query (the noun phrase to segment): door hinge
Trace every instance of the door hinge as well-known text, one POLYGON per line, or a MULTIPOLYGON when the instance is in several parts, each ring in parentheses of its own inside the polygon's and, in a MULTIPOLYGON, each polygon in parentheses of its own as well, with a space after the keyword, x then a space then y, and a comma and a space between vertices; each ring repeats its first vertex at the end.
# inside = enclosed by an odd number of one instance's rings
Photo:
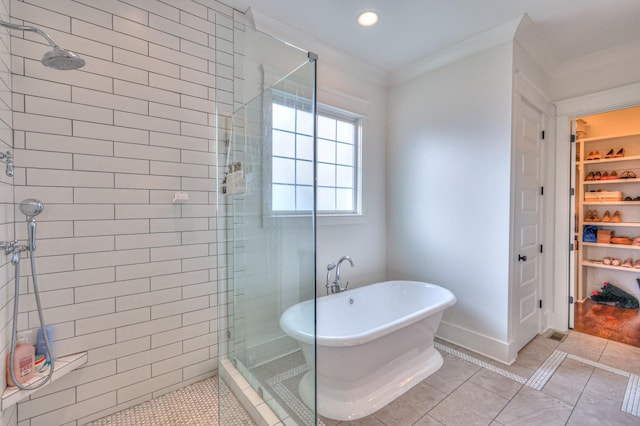
POLYGON ((573 304, 574 302, 574 298, 573 296, 569 296, 568 299, 569 304, 573 304))
POLYGON ((574 196, 575 194, 575 188, 570 188, 570 196, 574 196))
POLYGON ((574 251, 574 244, 572 243, 569 244, 569 249, 570 251, 574 251))
POLYGON ((544 129, 541 133, 541 139, 544 140, 545 138, 545 133, 544 129))
POLYGON ((540 253, 543 253, 543 246, 541 243, 539 250, 540 253))
POLYGON ((540 195, 544 195, 544 187, 540 187, 540 195))
POLYGON ((576 136, 577 135, 573 134, 570 137, 570 141, 571 143, 575 143, 576 141, 576 136))
POLYGON ((541 298, 539 301, 539 308, 542 309, 542 305, 543 305, 541 298))

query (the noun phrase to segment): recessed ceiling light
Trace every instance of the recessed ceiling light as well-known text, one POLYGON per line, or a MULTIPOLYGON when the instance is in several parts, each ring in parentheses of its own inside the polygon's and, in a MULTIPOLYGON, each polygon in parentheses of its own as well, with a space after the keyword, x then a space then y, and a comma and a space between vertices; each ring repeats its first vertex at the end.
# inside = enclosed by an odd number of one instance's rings
POLYGON ((377 13, 376 13, 372 11, 362 12, 358 17, 358 22, 361 26, 368 27, 373 25, 377 23, 379 18, 377 13))

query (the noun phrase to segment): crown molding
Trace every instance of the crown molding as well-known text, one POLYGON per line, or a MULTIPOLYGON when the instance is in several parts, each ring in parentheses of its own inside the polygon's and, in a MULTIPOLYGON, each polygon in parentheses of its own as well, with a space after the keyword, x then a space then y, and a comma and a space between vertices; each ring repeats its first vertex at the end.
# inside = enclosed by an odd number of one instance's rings
POLYGON ((405 67, 402 67, 390 73, 390 84, 393 86, 417 77, 425 73, 457 61, 477 53, 513 40, 522 18, 522 17, 507 22, 501 25, 480 33, 450 47, 440 51, 405 67))

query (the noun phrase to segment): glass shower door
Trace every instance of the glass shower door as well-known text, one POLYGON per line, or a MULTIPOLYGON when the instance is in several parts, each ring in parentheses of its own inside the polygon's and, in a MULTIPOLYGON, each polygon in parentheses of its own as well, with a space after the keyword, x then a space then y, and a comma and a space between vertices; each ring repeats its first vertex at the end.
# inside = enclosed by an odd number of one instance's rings
MULTIPOLYGON (((315 59, 305 61, 295 70, 234 112, 231 118, 231 129, 225 157, 224 193, 221 197, 226 209, 227 261, 225 283, 226 311, 220 320, 219 339, 225 342, 219 347, 222 370, 231 364, 259 397, 258 401, 249 399, 256 411, 261 411, 260 405, 265 404, 285 424, 316 425, 315 403, 308 405, 302 402, 297 386, 308 369, 297 342, 282 331, 279 318, 287 308, 303 301, 315 299, 315 210, 314 206, 315 134, 315 59)), ((230 414, 220 404, 220 424, 232 424, 232 419, 224 417, 230 414)), ((305 323, 315 323, 315 307, 306 313, 305 323)), ((313 384, 315 390, 315 372, 311 373, 313 384)))

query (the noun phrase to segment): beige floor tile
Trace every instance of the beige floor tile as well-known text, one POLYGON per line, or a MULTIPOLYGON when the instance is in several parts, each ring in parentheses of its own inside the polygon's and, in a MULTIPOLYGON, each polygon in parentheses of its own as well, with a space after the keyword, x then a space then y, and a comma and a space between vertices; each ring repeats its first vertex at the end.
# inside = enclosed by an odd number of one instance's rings
POLYGON ((573 406, 565 402, 525 386, 509 403, 495 420, 505 425, 524 425, 528 426, 539 425, 564 425, 572 412, 573 406))
POLYGON ((447 394, 435 388, 423 381, 419 383, 413 388, 403 395, 386 406, 374 413, 374 416, 385 424, 391 426, 398 426, 411 425, 423 416, 428 411, 445 398, 447 394))
POLYGON ((578 361, 566 358, 562 363, 541 391, 546 394, 554 397, 573 405, 577 402, 595 368, 578 361))
POLYGON ((544 362, 553 352, 557 346, 557 344, 550 344, 546 341, 550 340, 540 336, 539 336, 530 342, 519 352, 515 363, 534 370, 540 367, 544 362))
POLYGON ((640 375, 640 348, 616 342, 610 341, 605 348, 599 362, 611 366, 639 375, 640 375))
POLYGON ((626 426, 624 425, 637 426, 640 424, 640 418, 625 413, 620 410, 621 402, 602 397, 591 393, 584 393, 581 397, 575 407, 567 425, 577 426, 590 425, 598 426, 607 425, 626 426))
POLYGON ((414 426, 443 426, 443 423, 440 422, 432 417, 428 414, 426 414, 421 418, 417 421, 417 422, 412 425, 414 426))
POLYGON ((341 422, 336 420, 327 418, 319 415, 319 419, 327 426, 335 426, 339 424, 341 422))
POLYGON ((511 379, 485 369, 482 369, 469 379, 469 381, 480 386, 485 389, 495 393, 503 398, 510 399, 521 389, 523 385, 511 379))
POLYGON ((478 366, 451 355, 446 355, 444 358, 444 363, 440 370, 439 370, 424 380, 432 386, 446 393, 450 393, 466 381, 482 368, 478 366))
POLYGON ((598 361, 600 358, 608 341, 598 337, 576 332, 571 332, 564 342, 560 343, 557 348, 559 350, 594 361, 598 361))
POLYGON ((588 382, 583 392, 583 395, 589 395, 602 400, 608 400, 620 405, 621 406, 628 382, 628 378, 599 369, 595 369, 588 382))
POLYGON ((448 426, 461 425, 467 426, 476 425, 488 425, 509 401, 473 383, 467 382, 462 385, 430 411, 429 415, 439 421, 448 426))
POLYGON ((357 420, 351 421, 347 421, 338 423, 339 426, 387 426, 372 415, 365 417, 357 420))

